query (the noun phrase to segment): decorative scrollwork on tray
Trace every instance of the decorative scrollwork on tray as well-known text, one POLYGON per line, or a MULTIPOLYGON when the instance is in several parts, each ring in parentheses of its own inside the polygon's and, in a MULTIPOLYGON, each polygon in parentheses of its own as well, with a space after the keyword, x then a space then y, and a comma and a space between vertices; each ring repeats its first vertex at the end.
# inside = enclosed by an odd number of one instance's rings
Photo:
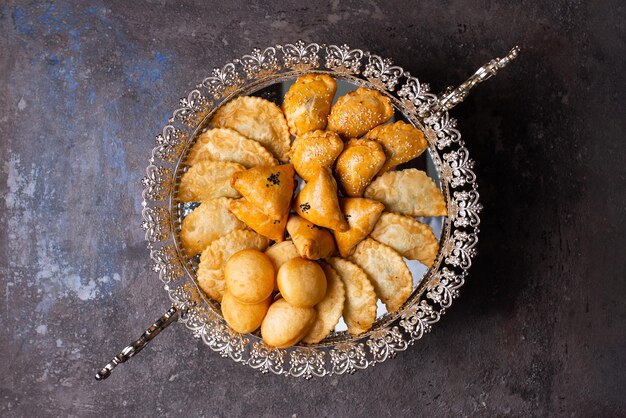
POLYGON ((259 342, 254 342, 251 349, 250 356, 246 363, 251 367, 259 370, 264 374, 270 372, 277 374, 282 374, 284 371, 283 367, 285 359, 285 350, 275 349, 277 348, 271 348, 264 344, 259 342))
POLYGON ((359 74, 361 65, 361 60, 364 54, 363 50, 357 49, 351 49, 345 44, 341 46, 331 45, 326 48, 326 67, 332 69, 341 74, 359 74))
POLYGON ((263 77, 274 74, 281 69, 276 56, 276 49, 272 47, 269 47, 262 51, 256 47, 249 55, 245 55, 239 60, 235 60, 235 62, 240 62, 248 79, 263 77))
POLYGON ((392 61, 388 59, 384 59, 375 55, 369 55, 369 61, 364 68, 363 75, 376 86, 383 89, 389 90, 393 90, 398 82, 399 78, 403 75, 404 71, 399 67, 392 65, 392 61))
POLYGON ((211 76, 205 78, 199 88, 202 87, 206 88, 209 93, 216 99, 222 98, 235 91, 238 87, 242 85, 243 81, 234 63, 229 63, 222 67, 213 69, 211 76))
POLYGON ((320 56, 319 58, 320 45, 315 43, 307 44, 300 40, 294 44, 286 44, 282 46, 277 46, 277 48, 283 51, 284 67, 300 71, 318 67, 320 56))
POLYGON ((457 150, 442 155, 445 163, 442 169, 442 177, 449 182, 451 187, 457 188, 466 184, 471 184, 475 182, 476 176, 473 170, 474 165, 474 161, 469 158, 469 154, 466 148, 462 147, 457 150))
POLYGON ((339 343, 335 348, 330 350, 330 354, 332 366, 333 366, 332 371, 334 374, 353 373, 359 369, 365 369, 369 364, 369 363, 366 357, 365 348, 363 343, 349 344, 351 343, 339 343))
POLYGON ((300 347, 291 351, 290 354, 291 367, 288 373, 296 377, 303 377, 307 380, 314 376, 321 377, 326 374, 324 358, 326 352, 306 347, 300 347))
POLYGON ((215 70, 184 98, 168 123, 157 137, 144 178, 142 222, 154 270, 163 284, 172 302, 182 308, 179 320, 210 348, 223 356, 262 372, 307 378, 353 373, 391 358, 427 333, 457 297, 475 253, 481 207, 472 161, 456 127, 456 121, 445 112, 426 118, 428 108, 438 99, 425 84, 388 60, 345 45, 323 45, 299 41, 294 44, 258 49, 215 70), (229 328, 219 313, 219 309, 205 299, 194 282, 196 263, 185 258, 176 249, 176 232, 183 212, 181 206, 171 199, 177 177, 177 163, 195 132, 202 128, 207 114, 221 104, 221 99, 231 95, 249 94, 253 86, 268 85, 274 80, 294 77, 313 70, 321 70, 364 86, 383 90, 396 101, 409 120, 421 123, 433 147, 429 148, 430 156, 441 176, 442 189, 448 193, 448 211, 437 264, 428 273, 423 293, 414 295, 398 313, 383 317, 373 330, 358 337, 336 335, 333 343, 292 347, 288 349, 269 348, 255 336, 238 334, 229 328))

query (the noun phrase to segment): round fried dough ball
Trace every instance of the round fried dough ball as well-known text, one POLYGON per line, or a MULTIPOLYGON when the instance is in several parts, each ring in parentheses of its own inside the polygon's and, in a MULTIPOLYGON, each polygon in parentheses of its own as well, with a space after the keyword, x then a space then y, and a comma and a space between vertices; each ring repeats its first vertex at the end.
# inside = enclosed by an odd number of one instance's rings
POLYGON ((271 305, 261 325, 261 334, 264 342, 268 345, 280 348, 286 348, 295 344, 307 335, 309 331, 315 322, 316 312, 315 308, 305 308, 292 306, 284 299, 279 299, 271 305))
POLYGON ((234 297, 242 303, 253 304, 260 303, 269 297, 274 289, 275 271, 271 260, 263 253, 254 249, 246 249, 236 253, 229 258, 225 266, 224 273, 227 291, 234 297))
POLYGON ((312 307, 323 300, 326 293, 327 281, 323 270, 316 262, 299 257, 290 260, 283 264, 278 271, 277 280, 278 288, 283 298, 292 305, 298 307, 312 307))
POLYGON ((230 327, 234 330, 240 333, 250 333, 259 328, 269 308, 272 298, 270 297, 260 303, 252 304, 241 303, 227 291, 222 298, 221 306, 224 318, 230 327))

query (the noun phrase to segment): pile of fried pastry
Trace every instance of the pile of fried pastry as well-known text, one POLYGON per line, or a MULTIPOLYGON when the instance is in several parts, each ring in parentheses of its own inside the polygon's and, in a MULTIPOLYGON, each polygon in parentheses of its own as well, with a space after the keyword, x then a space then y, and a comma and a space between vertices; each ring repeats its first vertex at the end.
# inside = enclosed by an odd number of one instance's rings
POLYGON ((423 132, 406 122, 387 123, 394 114, 389 98, 375 90, 359 88, 333 101, 336 90, 336 81, 327 74, 311 73, 298 78, 285 95, 282 109, 274 103, 259 97, 244 96, 233 99, 220 107, 211 120, 212 127, 201 134, 186 156, 188 168, 181 178, 177 194, 179 201, 201 203, 181 222, 180 241, 189 258, 200 254, 196 278, 202 291, 221 304, 223 316, 232 329, 241 333, 255 332, 260 326, 262 339, 272 347, 288 347, 299 342, 316 343, 328 337, 342 316, 350 334, 357 335, 368 331, 376 320, 377 298, 382 301, 389 312, 397 311, 407 300, 413 289, 412 275, 403 258, 432 266, 438 253, 438 241, 431 228, 415 217, 447 216, 445 200, 439 188, 425 172, 415 169, 394 170, 397 166, 418 157, 428 147, 423 132))

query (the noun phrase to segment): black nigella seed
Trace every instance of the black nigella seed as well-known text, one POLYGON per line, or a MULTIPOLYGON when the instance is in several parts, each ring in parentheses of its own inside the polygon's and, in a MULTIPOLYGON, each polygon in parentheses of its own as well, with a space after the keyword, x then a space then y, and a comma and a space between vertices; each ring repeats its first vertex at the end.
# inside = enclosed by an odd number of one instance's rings
POLYGON ((281 173, 272 173, 267 179, 268 181, 274 185, 278 185, 280 184, 279 175, 281 173))
POLYGON ((307 213, 307 212, 311 207, 309 203, 306 202, 299 205, 300 209, 304 212, 307 213))

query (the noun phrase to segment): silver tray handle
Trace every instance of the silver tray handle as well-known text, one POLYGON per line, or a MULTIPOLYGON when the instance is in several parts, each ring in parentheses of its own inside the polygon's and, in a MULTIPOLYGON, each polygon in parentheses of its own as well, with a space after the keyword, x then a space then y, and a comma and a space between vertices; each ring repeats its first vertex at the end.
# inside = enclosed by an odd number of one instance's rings
POLYGON ((96 380, 100 381, 105 379, 110 376, 112 370, 119 364, 125 362, 139 352, 155 337, 164 329, 173 322, 178 320, 182 312, 186 311, 186 306, 171 305, 173 306, 151 326, 134 342, 126 347, 95 375, 96 380))
POLYGON ((426 109, 423 116, 438 116, 446 110, 450 110, 455 106, 463 101, 473 87, 495 75, 499 70, 507 66, 510 62, 516 58, 521 50, 520 46, 514 46, 504 58, 497 58, 492 60, 488 63, 481 67, 470 77, 457 88, 450 87, 446 89, 439 99, 430 109, 426 109))

